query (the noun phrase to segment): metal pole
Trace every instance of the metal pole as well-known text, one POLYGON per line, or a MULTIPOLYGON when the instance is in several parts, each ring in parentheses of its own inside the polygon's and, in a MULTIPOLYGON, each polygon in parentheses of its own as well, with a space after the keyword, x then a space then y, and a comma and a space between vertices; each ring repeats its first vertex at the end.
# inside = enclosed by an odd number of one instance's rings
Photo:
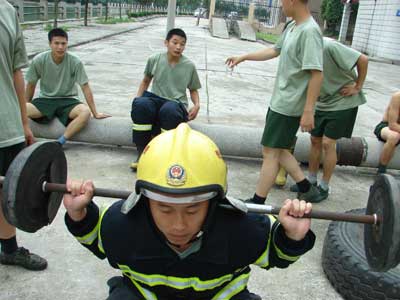
MULTIPOLYGON (((328 220, 349 222, 371 224, 378 224, 382 222, 381 218, 375 214, 371 215, 360 215, 356 214, 322 211, 313 211, 303 216, 303 218, 308 218, 328 220)), ((128 191, 99 188, 95 188, 94 192, 94 196, 104 197, 109 198, 126 199, 134 192, 128 191)), ((247 211, 260 214, 269 214, 278 215, 281 207, 275 207, 268 205, 261 205, 249 203, 243 203, 247 207, 247 211)), ((44 181, 42 185, 42 191, 46 193, 50 192, 69 193, 65 184, 51 183, 44 181)), ((224 204, 219 206, 234 210, 237 209, 230 205, 224 204)), ((0 176, 0 186, 1 188, 6 177, 0 176)))
POLYGON ((167 33, 172 29, 175 27, 176 8, 176 0, 169 0, 168 3, 168 9, 167 20, 167 24, 166 33, 167 33))

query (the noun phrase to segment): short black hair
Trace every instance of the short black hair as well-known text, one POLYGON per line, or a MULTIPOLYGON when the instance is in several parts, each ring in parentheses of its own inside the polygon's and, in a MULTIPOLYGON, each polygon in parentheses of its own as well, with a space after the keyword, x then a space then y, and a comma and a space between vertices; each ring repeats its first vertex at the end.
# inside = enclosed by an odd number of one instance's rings
POLYGON ((53 28, 53 29, 49 31, 48 35, 48 39, 50 43, 54 37, 58 37, 57 36, 61 37, 65 37, 67 40, 68 42, 68 35, 66 31, 61 28, 53 28))
POLYGON ((175 35, 179 36, 185 39, 186 42, 187 38, 187 37, 185 33, 182 29, 177 28, 173 28, 175 29, 171 29, 167 34, 166 39, 168 41, 175 35))

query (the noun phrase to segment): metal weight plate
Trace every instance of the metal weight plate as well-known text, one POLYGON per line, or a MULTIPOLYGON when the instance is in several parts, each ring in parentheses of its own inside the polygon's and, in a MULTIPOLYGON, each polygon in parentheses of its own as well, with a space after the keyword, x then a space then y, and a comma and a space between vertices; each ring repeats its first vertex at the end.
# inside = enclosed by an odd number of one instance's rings
POLYGON ((398 183, 392 176, 386 174, 378 176, 374 183, 371 187, 367 206, 366 210, 366 214, 376 214, 381 217, 381 221, 379 225, 365 225, 364 230, 364 239, 366 258, 372 270, 382 272, 386 271, 398 265, 400 261, 400 213, 400 191, 398 183))
POLYGON ((56 193, 46 193, 42 191, 42 186, 44 181, 52 181, 56 183, 65 183, 67 176, 67 168, 66 159, 61 147, 58 143, 52 142, 38 142, 21 151, 12 162, 6 174, 3 186, 3 199, 2 206, 5 217, 9 223, 24 231, 31 232, 35 232, 44 226, 48 225, 53 220, 61 202, 62 196, 56 193))

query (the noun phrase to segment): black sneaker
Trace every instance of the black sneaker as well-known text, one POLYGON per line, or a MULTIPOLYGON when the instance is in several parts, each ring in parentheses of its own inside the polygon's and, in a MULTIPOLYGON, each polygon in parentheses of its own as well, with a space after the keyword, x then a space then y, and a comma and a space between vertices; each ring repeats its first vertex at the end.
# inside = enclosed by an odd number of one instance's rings
POLYGON ((298 199, 300 200, 304 200, 307 202, 314 203, 318 203, 324 200, 328 197, 329 193, 329 190, 325 190, 320 187, 321 186, 316 187, 312 185, 308 192, 304 193, 298 193, 298 199))
POLYGON ((35 254, 31 253, 26 249, 20 246, 16 251, 10 254, 0 253, 0 263, 4 265, 17 265, 29 270, 37 271, 47 269, 47 261, 39 256, 35 254))
MULTIPOLYGON (((292 184, 294 185, 290 186, 290 191, 293 192, 294 192, 298 193, 299 191, 297 184, 292 184)), ((317 182, 312 183, 310 184, 314 186, 317 187, 317 182)))

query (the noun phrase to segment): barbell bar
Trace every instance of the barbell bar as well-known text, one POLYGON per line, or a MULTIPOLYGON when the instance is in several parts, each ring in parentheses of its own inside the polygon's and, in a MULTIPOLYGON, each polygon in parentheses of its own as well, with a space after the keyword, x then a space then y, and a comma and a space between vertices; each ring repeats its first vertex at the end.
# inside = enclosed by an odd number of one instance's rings
MULTIPOLYGON (((0 177, 0 183, 3 187, 3 197, 2 206, 4 215, 9 223, 24 231, 34 232, 51 223, 56 215, 64 194, 68 192, 65 184, 67 177, 67 162, 63 151, 59 144, 52 142, 38 142, 26 148, 19 153, 10 166, 5 177, 0 177)), ((364 224, 364 240, 367 261, 374 271, 386 271, 400 264, 400 190, 397 182, 391 175, 384 175, 378 177, 371 188, 366 211, 366 215, 313 210, 303 217, 310 218, 360 223, 364 224)), ((229 197, 229 202, 233 205, 220 204, 229 209, 238 209, 248 212, 279 215, 280 207, 247 203, 229 197)), ((95 188, 93 196, 122 199, 126 199, 133 193, 129 191, 95 188)))

